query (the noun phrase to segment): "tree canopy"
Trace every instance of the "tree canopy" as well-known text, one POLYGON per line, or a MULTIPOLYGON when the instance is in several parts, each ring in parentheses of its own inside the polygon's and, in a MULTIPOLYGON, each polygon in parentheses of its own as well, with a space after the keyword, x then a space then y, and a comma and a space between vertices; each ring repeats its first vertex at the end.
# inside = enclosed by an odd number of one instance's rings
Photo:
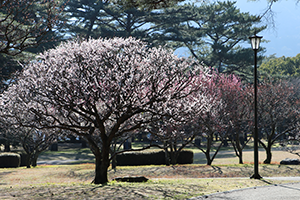
POLYGON ((227 2, 219 2, 197 6, 190 4, 168 8, 163 11, 163 14, 157 12, 156 21, 162 20, 166 22, 159 26, 151 36, 153 41, 159 43, 166 43, 170 42, 173 47, 177 48, 182 47, 186 47, 194 58, 204 63, 208 66, 216 68, 219 72, 234 73, 244 76, 248 75, 253 65, 253 50, 250 48, 244 48, 241 43, 249 43, 248 37, 254 33, 258 33, 266 28, 265 26, 259 26, 260 21, 260 17, 247 13, 243 13, 235 6, 235 2, 225 1, 227 2))
MULTIPOLYGON (((195 61, 177 57, 170 51, 160 48, 149 48, 147 44, 130 37, 126 39, 121 38, 103 39, 91 39, 83 41, 70 41, 42 54, 37 61, 31 63, 23 69, 23 73, 18 78, 3 94, 1 98, 1 116, 14 125, 44 129, 51 129, 55 128, 66 130, 84 138, 88 143, 96 159, 96 172, 94 183, 107 183, 107 169, 110 163, 110 145, 115 138, 123 137, 153 121, 161 119, 161 116, 175 116, 181 109, 176 107, 178 101, 199 90, 203 86, 202 81, 206 79, 207 69, 195 61)), ((189 110, 190 103, 185 108, 189 110)))
POLYGON ((127 7, 131 7, 150 10, 155 9, 163 8, 172 6, 180 2, 185 1, 183 0, 112 0, 113 3, 117 3, 117 4, 126 6, 127 7))
POLYGON ((278 58, 274 56, 272 56, 260 65, 259 70, 262 74, 266 74, 271 76, 282 77, 299 77, 300 75, 300 54, 298 54, 294 57, 287 57, 283 56, 278 58))

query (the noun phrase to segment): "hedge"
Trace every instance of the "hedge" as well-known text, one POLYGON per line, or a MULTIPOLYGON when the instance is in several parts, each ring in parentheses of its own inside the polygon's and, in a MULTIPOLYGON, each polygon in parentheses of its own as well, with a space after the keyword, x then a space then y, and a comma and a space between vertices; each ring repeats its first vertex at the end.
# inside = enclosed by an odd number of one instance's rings
MULTIPOLYGON (((166 164, 165 157, 165 152, 163 151, 158 151, 154 152, 127 152, 122 154, 118 154, 116 157, 117 162, 117 166, 128 166, 149 165, 162 165, 166 164)), ((177 164, 192 164, 193 162, 193 151, 184 150, 180 152, 177 162, 177 164)))
POLYGON ((19 167, 20 165, 20 155, 15 153, 0 153, 0 168, 12 168, 19 167))

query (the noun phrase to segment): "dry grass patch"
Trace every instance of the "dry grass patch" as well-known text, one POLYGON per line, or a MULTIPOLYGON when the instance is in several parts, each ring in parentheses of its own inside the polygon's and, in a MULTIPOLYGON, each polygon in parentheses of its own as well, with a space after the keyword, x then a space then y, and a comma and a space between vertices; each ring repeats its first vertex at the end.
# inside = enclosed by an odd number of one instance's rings
MULTIPOLYGON (((222 191, 226 191, 234 189, 284 183, 292 181, 282 181, 274 180, 270 181, 258 180, 252 180, 248 178, 235 178, 249 176, 253 173, 253 165, 220 165, 216 166, 194 165, 158 166, 118 167, 116 171, 112 170, 109 171, 109 179, 120 176, 136 176, 143 175, 151 179, 146 183, 127 183, 111 182, 106 185, 98 185, 90 184, 94 175, 94 164, 81 164, 79 165, 69 165, 41 166, 34 168, 0 169, 0 199, 100 199, 186 199, 192 197, 209 194, 222 191), (217 178, 213 179, 207 177, 236 177, 234 178, 217 178)), ((280 176, 297 176, 300 171, 300 166, 260 165, 260 171, 262 176, 270 176, 280 174, 280 176)))

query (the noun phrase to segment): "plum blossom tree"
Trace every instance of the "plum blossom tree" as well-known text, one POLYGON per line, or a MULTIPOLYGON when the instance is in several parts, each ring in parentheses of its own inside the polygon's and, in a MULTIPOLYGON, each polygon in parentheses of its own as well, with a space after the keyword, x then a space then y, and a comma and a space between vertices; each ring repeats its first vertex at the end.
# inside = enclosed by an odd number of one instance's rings
POLYGON ((191 94, 186 98, 178 100, 169 101, 167 115, 162 116, 162 118, 153 122, 147 126, 145 131, 151 133, 152 137, 162 142, 162 145, 156 145, 160 148, 165 150, 166 160, 166 165, 173 164, 177 164, 177 160, 180 152, 189 144, 193 141, 196 135, 192 127, 193 127, 192 121, 194 116, 192 115, 195 110, 200 110, 207 109, 208 103, 211 103, 206 98, 205 94, 202 93, 205 86, 205 82, 210 79, 205 73, 201 72, 198 77, 202 76, 201 85, 204 86, 200 88, 195 92, 191 94))
POLYGON ((228 117, 231 111, 229 108, 232 102, 227 100, 227 96, 231 95, 232 91, 234 91, 241 86, 241 82, 236 76, 232 75, 228 76, 224 74, 221 74, 215 71, 211 71, 211 79, 207 82, 205 96, 209 97, 208 104, 209 105, 208 109, 200 110, 193 114, 194 118, 194 123, 198 129, 199 136, 206 139, 206 145, 203 147, 198 145, 194 143, 205 155, 207 160, 207 165, 211 165, 214 159, 222 146, 224 141, 227 137, 231 127, 229 121, 228 117), (213 155, 211 155, 214 142, 214 137, 218 137, 221 141, 217 146, 215 152, 214 150, 213 155))
POLYGON ((5 128, 6 132, 7 133, 13 136, 21 145, 26 153, 26 167, 29 168, 32 166, 35 167, 37 166, 37 160, 40 153, 46 150, 50 145, 56 141, 57 137, 56 130, 53 129, 49 130, 38 130, 34 128, 22 127, 14 127, 13 125, 5 128))
POLYGON ((150 48, 148 44, 133 38, 120 38, 104 39, 100 38, 81 41, 70 41, 62 44, 56 48, 47 51, 40 55, 38 60, 34 61, 24 68, 17 80, 1 97, 1 112, 7 119, 12 118, 21 126, 42 129, 51 129, 56 128, 69 131, 85 139, 88 143, 91 150, 95 156, 95 177, 92 183, 101 184, 108 182, 107 171, 110 164, 110 148, 113 140, 136 130, 151 122, 158 120, 163 116, 170 115, 170 105, 174 105, 174 102, 186 98, 201 88, 205 72, 205 68, 196 61, 176 57, 171 51, 160 48, 150 48))
POLYGON ((258 105, 259 125, 259 129, 261 132, 261 137, 259 142, 266 151, 266 158, 264 163, 269 164, 271 163, 272 156, 271 149, 273 145, 276 141, 281 138, 283 139, 286 134, 294 135, 294 132, 298 132, 299 120, 299 108, 300 102, 295 90, 291 84, 287 81, 266 81, 258 86, 258 105))
POLYGON ((253 93, 252 90, 249 91, 250 88, 244 85, 240 79, 234 75, 231 75, 224 77, 224 74, 219 74, 220 77, 218 81, 218 87, 219 95, 223 102, 224 106, 222 110, 223 114, 222 121, 226 126, 227 136, 230 140, 233 147, 236 155, 239 159, 239 163, 243 165, 243 156, 242 152, 245 146, 249 140, 245 142, 244 141, 247 137, 247 133, 252 132, 249 129, 249 125, 252 120, 250 116, 251 112, 250 112, 252 108, 249 102, 249 92, 253 93))

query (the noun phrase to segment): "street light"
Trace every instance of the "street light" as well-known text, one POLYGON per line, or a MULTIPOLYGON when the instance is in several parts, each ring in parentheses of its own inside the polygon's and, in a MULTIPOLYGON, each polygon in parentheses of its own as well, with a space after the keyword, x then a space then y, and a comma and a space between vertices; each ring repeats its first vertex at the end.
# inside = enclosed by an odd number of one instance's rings
POLYGON ((254 174, 249 178, 259 179, 263 178, 259 175, 258 169, 258 165, 259 161, 258 156, 258 129, 257 102, 257 53, 262 36, 257 36, 256 34, 253 36, 249 37, 249 38, 251 42, 252 48, 254 51, 254 64, 255 62, 254 69, 254 174))

